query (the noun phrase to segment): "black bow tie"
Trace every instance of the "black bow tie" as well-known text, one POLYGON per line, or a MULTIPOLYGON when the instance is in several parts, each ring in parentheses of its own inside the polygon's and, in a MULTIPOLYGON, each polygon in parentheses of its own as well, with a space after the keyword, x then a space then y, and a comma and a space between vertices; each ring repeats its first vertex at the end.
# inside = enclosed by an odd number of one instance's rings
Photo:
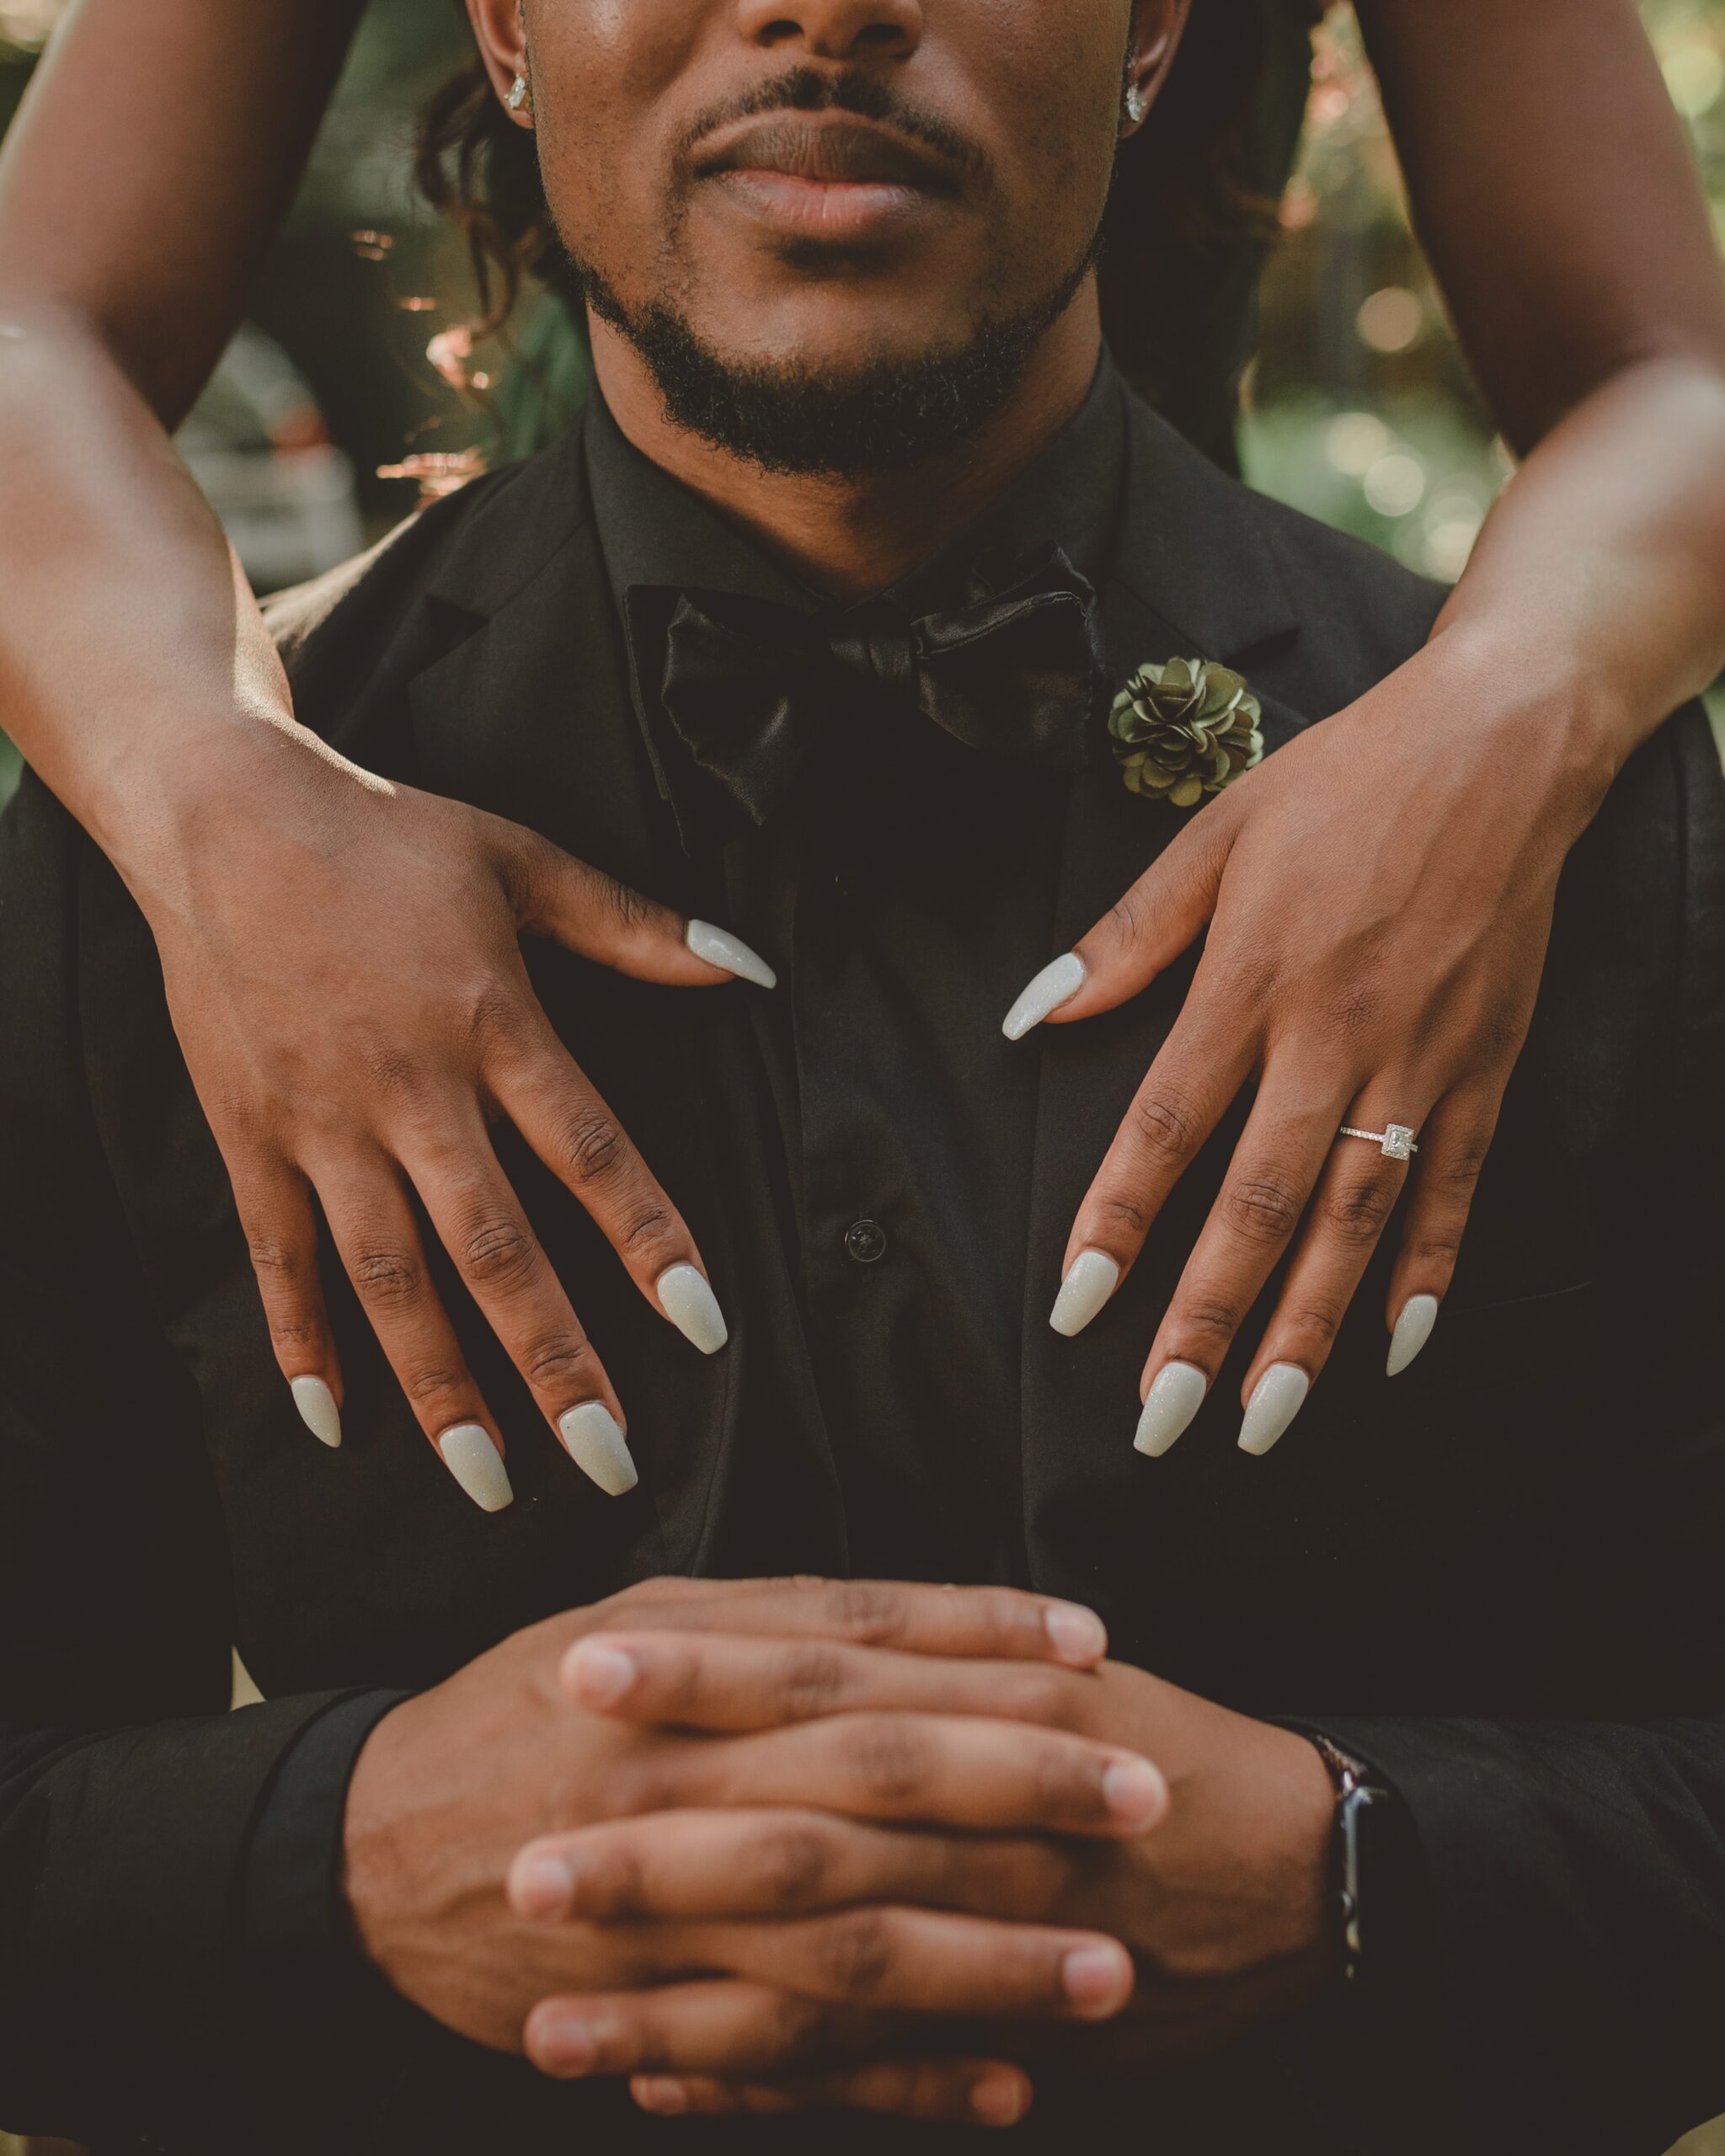
POLYGON ((1051 547, 1030 555, 979 563, 956 606, 917 617, 887 597, 833 615, 809 616, 768 602, 707 591, 639 594, 670 616, 660 701, 674 729, 702 771, 758 828, 787 799, 823 731, 853 704, 856 691, 871 691, 923 716, 969 747, 1072 770, 1082 760, 1087 725, 1108 693, 1093 589, 1060 549, 1051 547))

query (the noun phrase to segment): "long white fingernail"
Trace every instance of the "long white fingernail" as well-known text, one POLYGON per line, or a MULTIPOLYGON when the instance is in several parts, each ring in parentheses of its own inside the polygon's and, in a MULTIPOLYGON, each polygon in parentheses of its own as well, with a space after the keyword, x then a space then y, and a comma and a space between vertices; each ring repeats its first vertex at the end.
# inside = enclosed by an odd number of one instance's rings
POLYGON ((756 952, 733 934, 702 921, 691 920, 686 933, 686 946, 696 958, 712 966, 769 990, 777 987, 777 974, 756 952))
POLYGON ((600 1401, 587 1401, 569 1410, 557 1424, 561 1439, 572 1460, 604 1493, 619 1497, 635 1489, 639 1476, 621 1428, 608 1409, 600 1401))
POLYGON ((1312 1384, 1309 1374, 1297 1365, 1284 1363, 1273 1365, 1260 1380, 1251 1396, 1238 1440, 1240 1449, 1252 1455, 1263 1456, 1279 1441, 1301 1409, 1312 1384))
POLYGON ((1393 1377, 1405 1371, 1426 1346, 1434 1331, 1439 1308, 1439 1299, 1430 1294, 1418 1294, 1409 1299, 1403 1307, 1394 1327, 1387 1359, 1386 1375, 1393 1377))
POLYGON ((665 1315, 690 1342, 703 1354, 713 1355, 725 1347, 729 1337, 728 1326, 714 1293, 703 1275, 692 1265, 682 1264, 669 1269, 656 1283, 658 1296, 665 1315))
POLYGON ((476 1423, 451 1428, 438 1441, 438 1449, 457 1483, 475 1504, 488 1513, 500 1511, 513 1502, 513 1490, 504 1461, 488 1431, 476 1423))
POLYGON ((1161 1370, 1147 1395, 1135 1439, 1135 1449, 1150 1458, 1159 1458, 1167 1453, 1188 1428, 1205 1400, 1210 1381, 1203 1371, 1184 1362, 1172 1362, 1161 1370))
POLYGON ((1010 1011, 1002 1028, 1007 1040, 1018 1041, 1078 993, 1088 976, 1084 962, 1075 953, 1069 953, 1054 961, 1033 979, 1010 1011))
POLYGON ((1103 1251, 1092 1249, 1081 1251, 1065 1276, 1049 1321, 1054 1331, 1067 1338, 1075 1337, 1087 1328, 1105 1306, 1118 1286, 1121 1268, 1114 1259, 1103 1251))
POLYGON ((319 1377, 307 1375, 291 1380, 291 1390, 296 1408, 306 1426, 320 1442, 330 1449, 339 1449, 342 1444, 342 1431, 339 1411, 330 1386, 319 1377))

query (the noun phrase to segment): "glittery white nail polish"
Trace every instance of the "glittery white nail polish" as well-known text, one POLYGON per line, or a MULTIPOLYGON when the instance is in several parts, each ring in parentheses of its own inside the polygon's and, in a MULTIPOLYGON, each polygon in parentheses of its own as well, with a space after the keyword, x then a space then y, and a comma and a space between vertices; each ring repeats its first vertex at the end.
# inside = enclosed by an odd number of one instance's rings
POLYGON ((1407 1300, 1396 1322, 1388 1355, 1386 1374, 1392 1378, 1405 1371, 1429 1342, 1439 1313, 1439 1299, 1429 1294, 1418 1294, 1407 1300))
POLYGON ((331 1389, 323 1379, 307 1374, 291 1380, 291 1390, 298 1412, 308 1429, 326 1448, 339 1449, 343 1439, 339 1412, 331 1389))
POLYGON ((715 1294, 708 1281, 692 1265, 684 1264, 669 1269, 656 1283, 658 1296, 665 1315, 692 1344, 705 1355, 715 1354, 728 1343, 728 1327, 715 1294))
POLYGON ((776 973, 756 952, 733 934, 704 921, 690 921, 686 934, 686 943, 692 954, 706 963, 768 990, 777 985, 776 973))
POLYGON ((453 1427, 438 1440, 438 1448, 449 1470, 466 1495, 483 1511, 492 1513, 504 1509, 513 1502, 513 1490, 505 1464, 490 1435, 481 1425, 467 1424, 453 1427))
POLYGON ((1088 977, 1085 963, 1076 953, 1069 953, 1054 961, 1033 979, 1010 1011, 1002 1028, 1007 1039, 1017 1042, 1076 995, 1088 977))
POLYGON ((1241 1449, 1256 1456, 1264 1455, 1279 1441, 1300 1412, 1311 1389, 1311 1379, 1302 1368, 1286 1363, 1273 1365, 1261 1378, 1250 1399, 1238 1440, 1241 1449))
POLYGON ((1204 1371, 1184 1362, 1172 1362, 1160 1370, 1147 1395, 1135 1440, 1135 1449, 1150 1458, 1162 1458, 1188 1429, 1206 1398, 1210 1383, 1204 1371))
POLYGON ((573 1460, 603 1492, 613 1497, 627 1494, 638 1486, 638 1475, 623 1433, 610 1411, 600 1401, 587 1401, 570 1409, 560 1418, 558 1426, 562 1442, 573 1460))
POLYGON ((1104 1252, 1092 1249, 1081 1251, 1068 1271, 1049 1321, 1054 1331, 1070 1339, 1084 1331, 1104 1308, 1117 1288, 1120 1275, 1119 1265, 1104 1252))

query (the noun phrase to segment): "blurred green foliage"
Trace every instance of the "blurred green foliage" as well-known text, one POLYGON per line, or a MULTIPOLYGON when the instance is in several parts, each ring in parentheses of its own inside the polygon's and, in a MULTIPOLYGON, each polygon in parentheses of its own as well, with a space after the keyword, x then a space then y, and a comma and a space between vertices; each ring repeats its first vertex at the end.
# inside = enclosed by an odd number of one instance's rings
MULTIPOLYGON (((1484 515, 1510 469, 1449 331, 1441 300, 1410 231, 1399 170, 1356 25, 1345 7, 1329 15, 1316 38, 1312 93, 1300 167, 1283 206, 1284 239, 1265 280, 1262 355, 1250 382, 1244 446, 1248 477, 1267 491, 1391 551, 1413 568, 1449 581, 1461 574, 1484 515)), ((1675 106, 1686 124, 1725 244, 1725 0, 1640 0, 1675 106)))

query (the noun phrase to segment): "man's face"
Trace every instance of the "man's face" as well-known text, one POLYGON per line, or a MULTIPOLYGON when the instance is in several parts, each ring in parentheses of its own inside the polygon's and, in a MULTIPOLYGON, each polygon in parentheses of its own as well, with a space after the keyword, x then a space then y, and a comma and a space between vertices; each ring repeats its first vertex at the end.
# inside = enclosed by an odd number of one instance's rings
POLYGON ((642 331, 742 382, 841 392, 927 370, 986 342, 1044 328, 1081 288, 1101 221, 1119 134, 1125 67, 1141 40, 1173 19, 1167 0, 472 0, 494 56, 525 27, 542 169, 554 221, 600 313, 643 344, 642 331))

